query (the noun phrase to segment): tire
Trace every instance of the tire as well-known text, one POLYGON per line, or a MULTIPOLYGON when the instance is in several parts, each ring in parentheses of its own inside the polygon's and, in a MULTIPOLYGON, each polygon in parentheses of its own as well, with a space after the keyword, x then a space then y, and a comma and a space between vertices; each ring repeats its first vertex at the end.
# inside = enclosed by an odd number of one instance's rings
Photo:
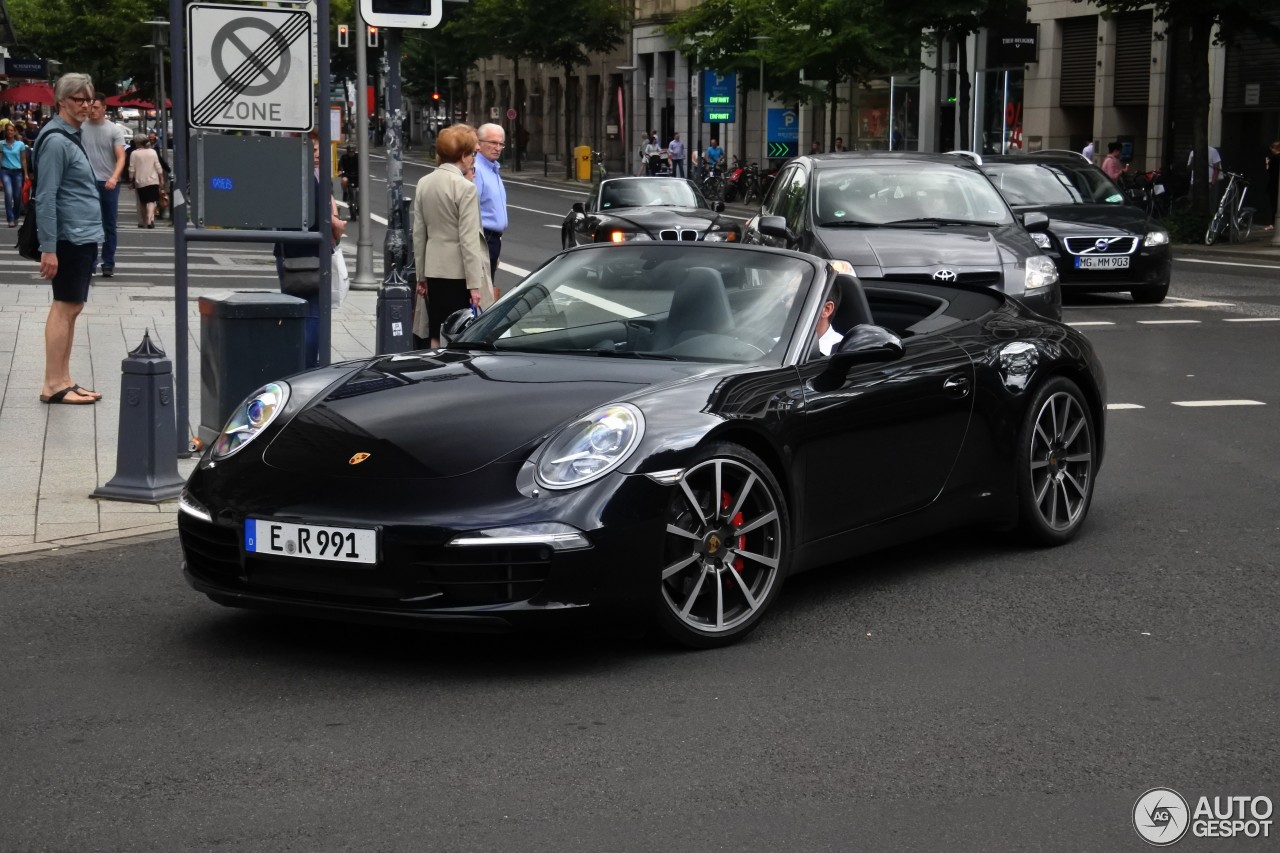
POLYGON ((1214 245, 1221 231, 1221 220, 1220 215, 1215 215, 1210 222, 1207 228, 1204 241, 1206 246, 1210 246, 1214 245))
POLYGON ((1096 444, 1093 416, 1079 387, 1065 377, 1054 377, 1037 390, 1026 413, 1018 438, 1018 478, 1019 532, 1023 538, 1035 544, 1051 546, 1063 544, 1073 538, 1085 521, 1091 501, 1097 467, 1096 444))
POLYGON ((767 466, 757 456, 739 445, 724 443, 709 446, 696 463, 686 469, 669 502, 657 604, 657 625, 666 636, 683 646, 705 649, 727 646, 743 638, 757 626, 779 593, 788 570, 791 532, 787 507, 778 483, 767 466))
POLYGON ((1132 289, 1130 292, 1134 302, 1142 304, 1157 304, 1162 302, 1167 295, 1169 288, 1168 282, 1160 285, 1151 285, 1132 289))
POLYGON ((1252 231, 1254 211, 1250 208, 1245 208, 1240 211, 1236 225, 1233 229, 1233 242, 1243 242, 1249 239, 1252 231))

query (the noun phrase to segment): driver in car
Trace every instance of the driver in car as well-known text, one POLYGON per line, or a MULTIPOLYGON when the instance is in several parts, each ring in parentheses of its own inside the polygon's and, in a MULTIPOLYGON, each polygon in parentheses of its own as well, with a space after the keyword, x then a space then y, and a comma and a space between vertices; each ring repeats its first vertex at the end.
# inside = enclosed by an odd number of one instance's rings
POLYGON ((841 293, 839 285, 834 282, 823 303, 817 319, 815 331, 815 343, 810 355, 810 360, 830 355, 843 338, 842 333, 836 330, 831 324, 831 318, 839 306, 841 299, 841 293))

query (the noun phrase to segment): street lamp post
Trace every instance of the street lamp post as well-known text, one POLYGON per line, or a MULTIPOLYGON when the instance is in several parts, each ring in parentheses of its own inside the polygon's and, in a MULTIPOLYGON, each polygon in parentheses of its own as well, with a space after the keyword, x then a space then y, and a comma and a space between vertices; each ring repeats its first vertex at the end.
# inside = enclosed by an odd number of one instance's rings
POLYGON ((764 76, 764 42, 771 40, 772 36, 760 35, 752 38, 757 42, 757 48, 759 56, 759 78, 761 105, 761 137, 762 153, 760 165, 762 172, 766 169, 768 159, 767 136, 767 107, 764 76))
MULTIPOLYGON (((458 79, 456 75, 449 74, 444 77, 448 87, 448 101, 446 107, 446 119, 450 125, 453 121, 453 115, 456 108, 454 102, 454 82, 458 79)), ((437 133, 439 128, 438 124, 437 133)))
POLYGON ((168 44, 168 40, 170 24, 168 20, 153 19, 143 22, 154 28, 152 47, 155 51, 157 74, 157 99, 156 108, 159 119, 159 137, 161 144, 161 152, 168 147, 169 135, 165 109, 165 104, 167 99, 165 83, 164 62, 164 52, 168 44))
POLYGON ((639 66, 632 64, 627 65, 615 66, 616 70, 623 73, 623 99, 620 111, 620 117, 619 138, 622 142, 623 174, 629 173, 627 165, 629 158, 628 147, 631 143, 628 139, 626 132, 627 123, 626 118, 626 111, 629 101, 627 97, 627 87, 626 82, 632 73, 638 70, 639 66))

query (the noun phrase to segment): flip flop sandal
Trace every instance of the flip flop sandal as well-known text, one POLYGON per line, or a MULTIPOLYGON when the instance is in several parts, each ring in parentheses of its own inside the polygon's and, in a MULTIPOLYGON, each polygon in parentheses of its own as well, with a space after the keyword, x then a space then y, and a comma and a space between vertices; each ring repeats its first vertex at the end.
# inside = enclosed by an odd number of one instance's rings
POLYGON ((93 399, 85 400, 67 400, 66 397, 69 393, 75 392, 79 393, 78 387, 73 385, 63 389, 55 394, 47 396, 43 395, 39 397, 41 403, 46 404, 85 405, 93 405, 97 401, 93 399))
POLYGON ((95 401, 102 398, 102 394, 92 390, 86 389, 79 385, 75 385, 72 390, 83 396, 91 396, 95 401))

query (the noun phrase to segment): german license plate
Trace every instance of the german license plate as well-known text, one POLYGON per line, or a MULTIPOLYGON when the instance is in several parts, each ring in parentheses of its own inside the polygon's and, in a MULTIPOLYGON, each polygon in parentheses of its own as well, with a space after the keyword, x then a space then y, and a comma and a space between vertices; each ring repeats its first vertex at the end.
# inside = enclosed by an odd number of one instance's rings
POLYGON ((245 522, 244 543, 247 552, 263 555, 348 563, 373 564, 377 562, 377 530, 312 524, 301 524, 265 519, 248 518, 245 522))
POLYGON ((1128 269, 1130 260, 1128 256, 1084 256, 1075 258, 1075 265, 1077 269, 1128 269))

